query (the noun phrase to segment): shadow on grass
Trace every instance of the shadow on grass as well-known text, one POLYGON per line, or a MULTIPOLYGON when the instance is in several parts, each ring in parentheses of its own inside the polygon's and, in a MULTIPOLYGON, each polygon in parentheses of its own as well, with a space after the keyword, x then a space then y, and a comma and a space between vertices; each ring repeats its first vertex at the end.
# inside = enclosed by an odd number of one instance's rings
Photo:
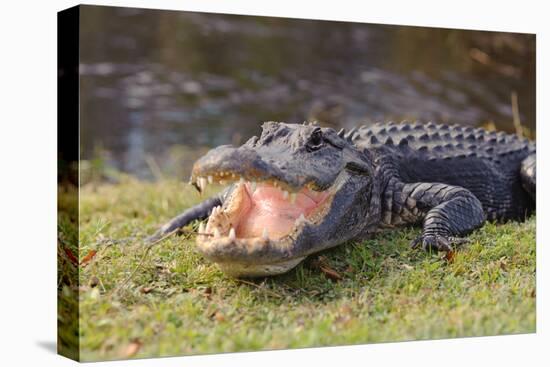
POLYGON ((408 228, 401 230, 400 235, 390 232, 379 233, 371 239, 358 242, 350 242, 320 252, 309 256, 295 268, 287 273, 275 276, 242 280, 242 285, 252 288, 252 295, 259 301, 268 297, 282 301, 327 303, 345 297, 351 297, 360 292, 366 287, 371 287, 371 280, 389 276, 393 273, 406 271, 406 267, 412 267, 426 260, 437 261, 444 261, 441 255, 427 253, 423 251, 410 249, 409 244, 420 232, 420 228, 408 228))

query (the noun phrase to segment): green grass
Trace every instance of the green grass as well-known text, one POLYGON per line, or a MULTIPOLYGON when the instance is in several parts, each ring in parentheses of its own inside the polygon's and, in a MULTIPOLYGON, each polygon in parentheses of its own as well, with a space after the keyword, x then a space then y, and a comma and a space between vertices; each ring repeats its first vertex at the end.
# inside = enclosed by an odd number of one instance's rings
POLYGON ((535 216, 524 223, 488 224, 470 236, 472 241, 458 251, 452 261, 445 260, 442 256, 409 249, 408 244, 420 232, 419 228, 408 228, 383 234, 362 243, 350 243, 322 253, 322 262, 343 276, 337 281, 329 279, 319 266, 319 255, 314 255, 287 274, 245 283, 227 277, 195 251, 193 237, 172 237, 153 247, 140 264, 145 249, 139 239, 154 231, 160 224, 202 199, 191 187, 179 182, 145 183, 128 178, 116 185, 94 185, 82 189, 80 211, 79 258, 83 259, 92 249, 99 252, 87 266, 80 266, 80 357, 87 361, 103 359, 178 355, 426 339, 535 332, 535 216), (121 287, 136 267, 135 275, 121 287))

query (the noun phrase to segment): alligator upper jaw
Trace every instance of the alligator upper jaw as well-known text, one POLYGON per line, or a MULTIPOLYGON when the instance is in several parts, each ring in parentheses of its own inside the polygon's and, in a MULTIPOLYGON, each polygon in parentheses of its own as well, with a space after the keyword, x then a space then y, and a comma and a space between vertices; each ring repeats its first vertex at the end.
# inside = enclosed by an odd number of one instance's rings
POLYGON ((210 177, 196 176, 192 181, 202 190, 207 184, 214 181, 214 178, 235 181, 235 187, 223 205, 213 209, 206 225, 200 223, 197 239, 198 248, 205 256, 219 265, 224 272, 235 277, 247 277, 273 275, 285 272, 292 268, 306 255, 298 252, 296 240, 319 224, 328 212, 334 193, 332 188, 319 192, 306 186, 290 192, 280 187, 291 187, 277 180, 249 181, 233 173, 225 172, 210 177))
POLYGON ((226 145, 212 149, 195 163, 192 170, 191 183, 201 192, 208 183, 217 182, 225 183, 238 180, 242 178, 247 181, 268 182, 284 190, 291 192, 297 192, 305 187, 315 191, 324 190, 331 186, 333 181, 338 174, 336 170, 332 173, 322 172, 312 175, 307 172, 301 164, 296 164, 296 160, 289 156, 285 162, 280 158, 287 153, 276 151, 258 151, 245 146, 237 147, 226 145), (279 160, 279 164, 274 163, 279 160))

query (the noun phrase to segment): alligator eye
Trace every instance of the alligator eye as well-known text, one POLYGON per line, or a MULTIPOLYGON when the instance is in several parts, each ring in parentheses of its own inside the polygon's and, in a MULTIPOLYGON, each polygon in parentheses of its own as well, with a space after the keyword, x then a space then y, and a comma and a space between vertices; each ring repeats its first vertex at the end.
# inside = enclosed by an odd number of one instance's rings
POLYGON ((308 141, 307 146, 307 150, 311 152, 319 149, 324 145, 324 141, 321 129, 320 128, 316 128, 312 133, 308 141))

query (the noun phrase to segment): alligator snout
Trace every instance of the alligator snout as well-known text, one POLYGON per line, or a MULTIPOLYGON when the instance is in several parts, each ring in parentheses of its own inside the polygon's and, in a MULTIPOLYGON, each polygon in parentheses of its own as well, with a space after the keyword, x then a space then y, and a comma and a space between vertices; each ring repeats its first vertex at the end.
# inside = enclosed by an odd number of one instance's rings
POLYGON ((300 173, 288 169, 289 163, 281 160, 277 161, 272 153, 268 154, 262 154, 256 150, 246 146, 242 146, 237 148, 229 145, 224 145, 211 150, 207 154, 197 161, 193 167, 191 180, 201 191, 201 179, 206 179, 210 182, 215 181, 233 181, 238 178, 242 178, 247 181, 261 182, 266 181, 276 182, 281 187, 292 192, 301 189, 307 182, 307 177, 300 173))

